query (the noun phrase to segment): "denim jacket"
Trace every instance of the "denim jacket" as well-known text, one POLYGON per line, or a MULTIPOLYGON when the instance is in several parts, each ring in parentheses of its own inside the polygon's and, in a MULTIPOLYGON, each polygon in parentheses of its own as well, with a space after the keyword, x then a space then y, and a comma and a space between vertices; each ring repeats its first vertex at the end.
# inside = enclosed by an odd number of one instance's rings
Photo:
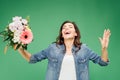
MULTIPOLYGON (((49 46, 48 48, 37 53, 31 56, 30 61, 30 63, 35 63, 45 59, 48 59, 48 64, 46 76, 46 80, 58 80, 61 68, 62 61, 65 54, 65 46, 63 45, 57 45, 56 47, 56 43, 54 43, 50 45, 49 46)), ((89 62, 90 60, 94 62, 95 63, 100 64, 98 65, 104 66, 108 65, 108 62, 106 62, 102 61, 101 57, 99 56, 95 53, 89 48, 84 44, 83 45, 82 43, 81 48, 79 51, 74 45, 72 48, 72 54, 74 58, 75 63, 76 75, 77 80, 89 80, 89 62), (77 52, 75 51, 78 50, 77 52)))

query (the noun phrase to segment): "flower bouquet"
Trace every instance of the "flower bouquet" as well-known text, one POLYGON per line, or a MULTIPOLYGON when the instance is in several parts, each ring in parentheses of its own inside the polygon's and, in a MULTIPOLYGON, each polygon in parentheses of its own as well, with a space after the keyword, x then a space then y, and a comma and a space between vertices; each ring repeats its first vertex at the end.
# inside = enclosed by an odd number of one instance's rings
POLYGON ((23 49, 27 49, 27 45, 32 42, 33 38, 33 35, 31 29, 28 24, 28 19, 23 19, 22 17, 16 16, 14 17, 13 18, 11 23, 9 23, 9 24, 5 29, 4 31, 0 32, 0 36, 3 37, 3 41, 6 42, 7 42, 7 44, 4 50, 4 52, 5 54, 9 46, 12 46, 15 50, 22 46, 23 49))

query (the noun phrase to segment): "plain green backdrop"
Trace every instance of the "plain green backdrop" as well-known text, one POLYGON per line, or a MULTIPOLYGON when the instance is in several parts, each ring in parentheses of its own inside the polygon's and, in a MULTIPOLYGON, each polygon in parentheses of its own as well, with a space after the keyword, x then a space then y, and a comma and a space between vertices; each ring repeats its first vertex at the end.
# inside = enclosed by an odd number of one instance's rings
MULTIPOLYGON (((106 67, 102 67, 98 65, 91 62, 90 63, 90 80, 120 80, 120 61, 119 63, 120 55, 120 42, 119 44, 120 38, 119 36, 120 32, 120 1, 118 0, 0 0, 0 31, 4 30, 4 29, 11 21, 13 16, 21 16, 25 18, 30 15, 30 24, 34 37, 34 39, 32 43, 28 45, 28 51, 32 54, 34 54, 39 51, 48 47, 48 45, 55 41, 59 31, 59 29, 62 23, 66 20, 70 20, 76 22, 80 30, 82 36, 81 41, 86 44, 99 55, 101 55, 101 46, 98 38, 102 36, 103 34, 104 29, 110 28, 112 35, 111 33, 110 41, 108 49, 109 55, 110 64, 106 67)), ((47 65, 47 60, 42 61, 35 64, 30 64, 17 52, 19 51, 15 51, 10 47, 5 55, 3 52, 4 48, 6 44, 2 41, 4 39, 0 38, 0 80, 45 80, 45 76, 47 65)))

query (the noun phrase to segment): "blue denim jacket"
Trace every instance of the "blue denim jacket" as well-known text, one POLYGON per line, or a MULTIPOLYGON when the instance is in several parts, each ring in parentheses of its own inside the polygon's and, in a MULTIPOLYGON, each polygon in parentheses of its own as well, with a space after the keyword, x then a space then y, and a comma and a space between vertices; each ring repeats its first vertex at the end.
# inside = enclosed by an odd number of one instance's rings
MULTIPOLYGON (((63 45, 57 45, 56 47, 56 43, 52 43, 54 44, 51 44, 48 48, 37 53, 31 56, 30 61, 30 63, 35 63, 45 59, 48 59, 48 64, 46 76, 46 80, 58 80, 61 68, 62 61, 65 54, 65 46, 63 45)), ((95 63, 100 64, 98 65, 104 66, 108 65, 108 62, 106 62, 102 61, 101 57, 99 56, 90 49, 84 44, 82 44, 81 47, 80 51, 79 49, 74 46, 73 45, 72 52, 74 58, 76 71, 76 76, 77 80, 89 80, 89 62, 90 60, 94 62, 95 63), (78 50, 77 52, 75 51, 78 50)))

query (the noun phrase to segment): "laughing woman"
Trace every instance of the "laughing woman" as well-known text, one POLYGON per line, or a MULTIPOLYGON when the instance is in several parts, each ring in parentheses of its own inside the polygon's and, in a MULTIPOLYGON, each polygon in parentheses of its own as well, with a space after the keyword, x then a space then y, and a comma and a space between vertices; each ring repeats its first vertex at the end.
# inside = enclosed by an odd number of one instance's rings
POLYGON ((55 43, 53 43, 50 45, 45 49, 37 53, 32 55, 27 51, 23 49, 21 46, 18 50, 21 55, 30 63, 35 63, 41 61, 45 59, 48 59, 48 65, 47 69, 46 80, 89 80, 89 62, 90 60, 94 62, 95 63, 99 64, 100 66, 104 66, 108 65, 108 54, 107 49, 108 47, 110 34, 111 34, 109 29, 105 30, 104 29, 103 38, 100 38, 101 48, 101 56, 100 56, 93 51, 87 46, 85 44, 81 43, 80 39, 81 37, 80 32, 77 26, 74 22, 68 21, 64 21, 60 28, 59 34, 57 38, 55 43))

